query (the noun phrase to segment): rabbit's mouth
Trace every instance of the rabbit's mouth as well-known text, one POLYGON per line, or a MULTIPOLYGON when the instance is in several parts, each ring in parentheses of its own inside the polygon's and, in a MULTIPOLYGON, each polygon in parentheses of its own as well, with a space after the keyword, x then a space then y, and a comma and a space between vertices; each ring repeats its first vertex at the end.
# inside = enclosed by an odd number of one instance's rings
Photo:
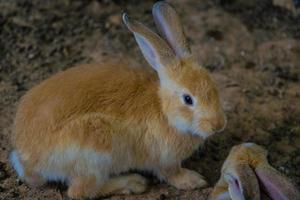
POLYGON ((196 125, 192 125, 191 128, 190 132, 191 132, 192 135, 198 136, 204 139, 206 139, 211 136, 214 135, 214 132, 210 131, 205 131, 203 130, 197 126, 196 125))
POLYGON ((184 119, 180 117, 177 117, 173 118, 169 118, 170 125, 177 129, 179 133, 184 134, 191 134, 195 136, 201 137, 201 138, 205 139, 214 134, 214 132, 204 131, 199 127, 197 123, 190 123, 184 119))
POLYGON ((194 123, 191 123, 181 117, 176 117, 172 118, 169 118, 169 121, 171 125, 172 126, 178 130, 180 134, 192 134, 192 135, 200 137, 205 140, 206 139, 211 136, 215 134, 215 130, 214 132, 210 127, 208 130, 203 129, 206 128, 199 127, 199 123, 195 119, 194 123))

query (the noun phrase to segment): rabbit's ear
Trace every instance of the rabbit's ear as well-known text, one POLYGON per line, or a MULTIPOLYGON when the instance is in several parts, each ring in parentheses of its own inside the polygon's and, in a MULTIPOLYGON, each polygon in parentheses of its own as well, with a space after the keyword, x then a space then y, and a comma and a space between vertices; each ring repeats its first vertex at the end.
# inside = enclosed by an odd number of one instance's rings
POLYGON ((260 198, 259 185, 255 174, 251 168, 248 164, 240 164, 238 165, 237 165, 233 168, 225 172, 224 177, 225 180, 228 184, 228 188, 230 196, 232 200, 245 200, 249 199, 254 200, 260 200, 260 198))
POLYGON ((284 199, 288 200, 295 199, 300 199, 300 195, 296 188, 285 176, 280 173, 275 169, 268 164, 266 163, 258 165, 255 169, 255 172, 259 180, 263 187, 263 189, 267 194, 270 197, 274 200, 280 200, 284 199))
POLYGON ((144 56, 148 62, 156 71, 160 72, 162 68, 170 64, 177 59, 174 53, 167 43, 155 33, 142 24, 134 20, 129 19, 128 15, 125 12, 123 15, 123 20, 129 30, 133 33, 138 44, 144 56))
POLYGON ((211 193, 209 197, 209 200, 231 200, 230 193, 229 195, 228 188, 228 183, 225 181, 223 176, 221 176, 221 177, 217 183, 214 187, 212 192, 211 193))
POLYGON ((152 11, 156 25, 163 37, 167 40, 169 44, 175 52, 177 56, 181 58, 190 57, 191 55, 191 51, 186 38, 184 32, 182 25, 178 16, 175 10, 168 3, 164 2, 158 2, 154 4, 152 11))

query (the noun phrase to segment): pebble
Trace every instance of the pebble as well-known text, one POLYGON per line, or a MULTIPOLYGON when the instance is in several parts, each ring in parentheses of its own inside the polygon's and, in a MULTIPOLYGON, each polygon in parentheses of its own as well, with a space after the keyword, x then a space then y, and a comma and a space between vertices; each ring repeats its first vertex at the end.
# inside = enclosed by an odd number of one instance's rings
POLYGON ((120 14, 113 14, 115 15, 111 15, 108 19, 108 21, 114 25, 120 25, 122 23, 122 19, 120 14))
POLYGON ((296 8, 293 0, 273 0, 273 5, 281 7, 290 11, 296 14, 296 8))
POLYGON ((122 22, 122 19, 120 14, 116 14, 109 16, 106 23, 105 22, 105 27, 108 28, 112 27, 113 26, 120 26, 122 22))
POLYGON ((90 15, 95 18, 99 18, 101 15, 102 12, 103 14, 102 10, 104 9, 98 1, 90 1, 92 2, 88 5, 87 10, 90 15))
POLYGON ((23 19, 18 17, 14 17, 13 19, 12 17, 12 22, 16 25, 20 27, 33 28, 33 24, 23 19))

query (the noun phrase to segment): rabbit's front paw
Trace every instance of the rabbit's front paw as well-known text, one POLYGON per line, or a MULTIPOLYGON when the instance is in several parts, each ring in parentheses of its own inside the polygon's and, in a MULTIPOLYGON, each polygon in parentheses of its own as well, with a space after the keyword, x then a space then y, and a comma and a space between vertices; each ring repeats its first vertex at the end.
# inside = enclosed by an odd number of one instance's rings
POLYGON ((124 180, 126 180, 124 186, 118 193, 121 194, 138 194, 144 192, 146 189, 147 183, 145 178, 140 175, 136 174, 134 174, 126 176, 126 179, 124 176, 124 180))
POLYGON ((188 190, 193 189, 204 187, 208 184, 207 183, 202 176, 198 173, 194 171, 186 169, 181 169, 179 173, 172 175, 174 176, 168 177, 168 182, 172 185, 178 189, 188 190))

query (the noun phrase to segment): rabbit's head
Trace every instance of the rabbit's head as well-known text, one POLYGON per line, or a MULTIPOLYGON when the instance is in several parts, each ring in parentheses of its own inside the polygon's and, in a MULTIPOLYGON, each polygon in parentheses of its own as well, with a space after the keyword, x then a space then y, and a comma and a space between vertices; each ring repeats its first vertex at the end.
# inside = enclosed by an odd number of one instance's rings
POLYGON ((292 181, 283 174, 282 174, 270 165, 267 159, 268 152, 265 148, 254 143, 245 143, 234 146, 231 150, 222 167, 222 175, 213 190, 210 199, 213 200, 230 200, 228 199, 237 200, 244 200, 246 199, 257 200, 261 199, 261 195, 267 195, 271 200, 296 199, 300 199, 300 194, 298 190, 294 185, 292 181))
POLYGON ((225 116, 220 101, 218 91, 216 84, 205 69, 199 65, 195 58, 193 57, 178 16, 175 10, 168 4, 164 2, 157 2, 153 7, 153 14, 156 25, 161 34, 162 38, 140 23, 130 19, 125 13, 123 16, 124 23, 133 33, 138 44, 144 56, 150 65, 157 71, 160 82, 160 94, 163 112, 167 117, 170 124, 182 133, 191 133, 205 138, 216 132, 222 131, 225 126, 226 122, 225 116))

